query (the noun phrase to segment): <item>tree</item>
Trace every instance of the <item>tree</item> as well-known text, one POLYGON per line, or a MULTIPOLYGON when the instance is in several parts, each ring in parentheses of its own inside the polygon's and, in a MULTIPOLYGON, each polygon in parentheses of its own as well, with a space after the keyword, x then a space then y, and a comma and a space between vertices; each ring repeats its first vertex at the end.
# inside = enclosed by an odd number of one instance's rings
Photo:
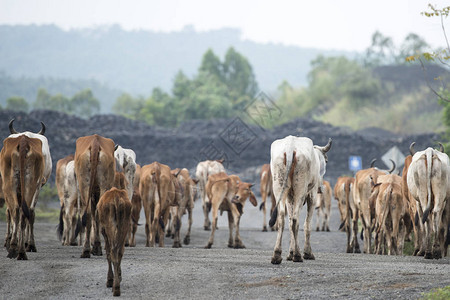
POLYGON ((113 112, 116 114, 121 115, 128 118, 136 120, 140 119, 139 114, 144 105, 145 100, 143 98, 139 98, 135 99, 130 95, 126 93, 123 94, 117 98, 112 108, 113 112))
POLYGON ((372 35, 372 42, 370 47, 366 51, 364 62, 366 66, 378 66, 384 64, 390 64, 395 56, 395 50, 393 42, 391 38, 384 36, 381 32, 377 31, 372 35))
POLYGON ((15 111, 21 111, 28 112, 29 108, 29 105, 27 101, 22 97, 15 96, 7 99, 7 103, 6 108, 7 109, 15 111))
POLYGON ((400 48, 400 52, 396 59, 397 64, 398 63, 404 63, 406 57, 414 55, 420 53, 424 52, 429 46, 427 42, 422 38, 416 34, 415 33, 411 33, 407 35, 400 48))
POLYGON ((40 88, 37 95, 36 100, 33 105, 34 108, 37 109, 46 109, 50 107, 50 101, 51 95, 45 90, 47 89, 40 88))
POLYGON ((206 73, 206 74, 215 76, 217 79, 223 82, 224 81, 223 66, 218 56, 215 55, 212 49, 208 49, 206 53, 203 55, 201 64, 199 69, 199 73, 206 73))
POLYGON ((70 101, 70 105, 71 113, 83 117, 88 118, 95 114, 98 114, 100 110, 100 103, 93 95, 92 91, 90 89, 86 89, 79 92, 72 97, 70 101))

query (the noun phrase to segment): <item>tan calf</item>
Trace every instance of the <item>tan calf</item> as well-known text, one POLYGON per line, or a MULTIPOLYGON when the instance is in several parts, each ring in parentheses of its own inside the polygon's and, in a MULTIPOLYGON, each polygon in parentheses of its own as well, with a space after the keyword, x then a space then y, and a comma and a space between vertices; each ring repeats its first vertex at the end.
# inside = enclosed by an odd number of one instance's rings
POLYGON ((121 262, 124 251, 126 238, 130 227, 129 225, 131 220, 131 204, 128 198, 126 190, 113 187, 101 196, 97 206, 97 211, 99 222, 101 226, 101 231, 105 241, 105 249, 108 262, 108 270, 106 287, 112 287, 114 297, 115 296, 120 296, 120 283, 122 278, 121 267, 121 262))
POLYGON ((330 232, 329 225, 329 221, 331 209, 331 201, 332 193, 331 186, 329 182, 324 180, 323 183, 323 188, 321 189, 321 193, 317 194, 316 203, 315 209, 317 210, 317 216, 316 231, 320 231, 320 220, 322 217, 322 226, 321 230, 330 232))
MULTIPOLYGON (((266 203, 267 197, 271 197, 271 204, 270 215, 272 214, 276 204, 274 194, 273 196, 272 181, 272 176, 270 168, 270 164, 264 164, 261 169, 260 182, 260 188, 262 200, 262 202, 260 206, 260 210, 263 210, 263 230, 261 231, 267 232, 266 209, 266 203)), ((275 230, 274 227, 271 227, 272 231, 275 230)))
POLYGON ((251 189, 253 184, 242 182, 238 176, 234 175, 228 176, 226 173, 222 172, 221 173, 210 175, 206 186, 207 197, 211 201, 212 217, 212 229, 208 244, 204 247, 210 249, 214 240, 214 235, 216 228, 219 210, 228 212, 229 230, 229 236, 228 247, 233 248, 245 248, 245 246, 242 242, 239 232, 239 227, 240 219, 243 213, 243 208, 246 200, 248 197, 253 206, 257 206, 257 201, 251 189), (233 240, 233 227, 235 227, 235 237, 233 240))

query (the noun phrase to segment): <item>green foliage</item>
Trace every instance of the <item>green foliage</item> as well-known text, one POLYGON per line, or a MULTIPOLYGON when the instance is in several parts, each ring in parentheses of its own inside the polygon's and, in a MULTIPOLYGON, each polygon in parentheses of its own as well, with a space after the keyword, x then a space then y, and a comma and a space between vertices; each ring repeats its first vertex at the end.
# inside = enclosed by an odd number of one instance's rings
POLYGON ((36 109, 45 109, 58 111, 63 112, 69 114, 74 114, 80 117, 85 118, 91 117, 92 115, 100 112, 100 103, 94 96, 90 89, 85 89, 80 91, 70 98, 70 99, 65 96, 61 94, 57 94, 53 95, 49 94, 45 89, 40 88, 37 95, 36 100, 32 106, 36 109))
POLYGON ((28 103, 24 98, 15 96, 7 99, 7 102, 6 109, 9 109, 15 111, 21 111, 28 112, 29 108, 29 104, 28 103))
POLYGON ((427 300, 443 300, 450 299, 450 286, 445 286, 447 287, 439 288, 435 289, 427 293, 424 293, 422 299, 427 300))
POLYGON ((45 184, 41 189, 39 194, 38 203, 39 207, 46 208, 47 208, 48 204, 52 202, 59 202, 59 199, 56 186, 53 186, 49 184, 45 184))
POLYGON ((129 118, 145 121, 149 124, 170 127, 178 126, 183 120, 222 118, 228 118, 237 114, 241 114, 253 98, 257 90, 257 85, 252 67, 246 58, 230 47, 226 54, 224 62, 210 49, 204 54, 197 74, 191 80, 181 70, 177 73, 174 79, 171 95, 158 88, 153 89, 151 96, 145 99, 141 98, 134 99, 131 95, 124 94, 117 99, 113 107, 114 112, 129 118))

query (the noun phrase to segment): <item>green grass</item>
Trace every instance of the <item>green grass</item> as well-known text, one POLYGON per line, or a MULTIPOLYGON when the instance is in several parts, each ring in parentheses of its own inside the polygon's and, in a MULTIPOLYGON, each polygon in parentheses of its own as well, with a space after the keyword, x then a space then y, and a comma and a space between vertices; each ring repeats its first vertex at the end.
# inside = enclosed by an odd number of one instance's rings
POLYGON ((427 293, 423 293, 423 298, 421 299, 430 300, 439 300, 450 299, 450 286, 445 286, 447 287, 434 289, 433 290, 427 293))

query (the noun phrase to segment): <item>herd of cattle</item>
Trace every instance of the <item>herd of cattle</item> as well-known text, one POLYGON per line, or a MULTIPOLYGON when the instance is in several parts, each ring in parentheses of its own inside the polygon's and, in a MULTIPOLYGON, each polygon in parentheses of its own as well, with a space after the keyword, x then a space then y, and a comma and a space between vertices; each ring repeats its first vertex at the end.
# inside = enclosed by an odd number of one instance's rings
MULTIPOLYGON (((194 203, 198 193, 202 200, 205 230, 212 230, 205 248, 212 248, 219 212, 228 212, 229 232, 228 247, 245 248, 239 233, 239 224, 247 198, 256 207, 257 201, 252 189, 253 184, 243 182, 237 175, 228 175, 220 160, 202 161, 197 166, 194 180, 186 169, 173 169, 156 161, 141 168, 137 163, 134 151, 114 144, 114 140, 96 135, 77 138, 75 153, 58 161, 56 168, 56 185, 61 206, 60 220, 58 232, 63 245, 83 245, 81 258, 88 258, 92 255, 102 255, 100 232, 103 236, 108 264, 107 287, 112 287, 114 296, 120 295, 121 261, 125 246, 136 246, 135 236, 142 206, 145 214, 146 247, 164 246, 164 235, 173 237, 173 247, 181 247, 181 218, 188 213, 188 226, 183 242, 189 245, 194 203)), ((412 143, 410 149, 411 155, 406 158, 402 177, 382 170, 373 167, 357 172, 355 177, 339 177, 334 188, 334 196, 338 202, 341 219, 341 229, 347 232, 347 252, 360 253, 358 241, 358 220, 361 220, 365 253, 402 254, 404 241, 414 232, 415 255, 422 255, 426 258, 440 258, 447 255, 448 241, 447 235, 450 216, 450 168, 449 158, 443 151, 430 148, 415 153, 412 143)), ((327 162, 327 152, 331 149, 332 139, 323 147, 315 145, 309 138, 289 136, 271 143, 271 162, 261 168, 261 189, 263 217, 263 231, 267 231, 266 204, 269 197, 272 203, 269 226, 278 232, 272 260, 273 265, 281 263, 281 245, 286 213, 289 217, 290 244, 287 259, 295 262, 314 258, 310 243, 311 221, 315 208, 318 215, 316 229, 328 230, 332 192, 329 182, 323 180, 327 162), (300 210, 306 203, 307 211, 304 227, 305 239, 303 256, 300 251, 298 237, 300 210)), ((42 130, 37 133, 28 132, 18 133, 13 128, 13 119, 9 124, 11 135, 5 139, 0 153, 1 197, 6 203, 7 227, 5 243, 9 258, 27 259, 26 252, 36 251, 33 229, 35 215, 34 211, 41 188, 51 176, 52 164, 48 142, 45 136, 45 125, 41 122, 42 130)))

